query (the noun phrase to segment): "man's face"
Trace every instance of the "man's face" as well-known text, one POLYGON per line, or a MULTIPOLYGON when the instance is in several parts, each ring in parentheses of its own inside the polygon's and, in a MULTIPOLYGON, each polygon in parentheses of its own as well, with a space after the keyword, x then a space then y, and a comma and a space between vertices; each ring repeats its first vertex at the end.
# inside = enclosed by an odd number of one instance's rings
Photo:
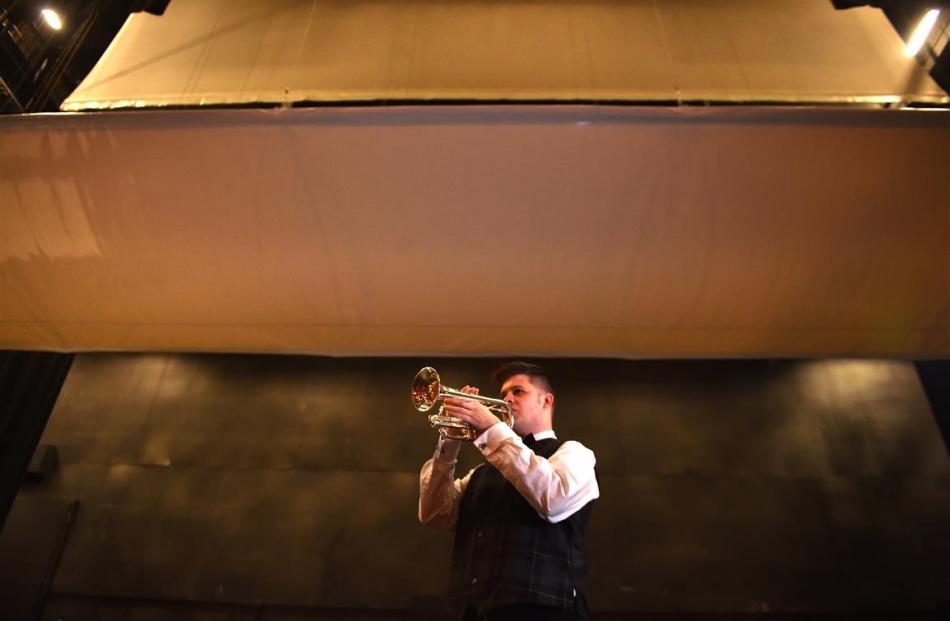
POLYGON ((514 429, 520 436, 536 429, 538 421, 546 421, 546 424, 550 425, 550 406, 553 401, 553 396, 534 385, 527 375, 515 375, 504 382, 501 391, 501 398, 509 404, 515 418, 514 429))

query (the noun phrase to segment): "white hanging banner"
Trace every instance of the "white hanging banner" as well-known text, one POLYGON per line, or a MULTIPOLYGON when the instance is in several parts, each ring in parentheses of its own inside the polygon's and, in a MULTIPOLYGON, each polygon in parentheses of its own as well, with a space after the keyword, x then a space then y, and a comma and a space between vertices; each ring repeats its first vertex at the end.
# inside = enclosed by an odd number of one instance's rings
POLYGON ((307 352, 346 355, 514 353, 607 356, 944 356, 950 353, 950 119, 945 113, 857 110, 512 106, 132 112, 0 117, 0 343, 4 349, 307 352))

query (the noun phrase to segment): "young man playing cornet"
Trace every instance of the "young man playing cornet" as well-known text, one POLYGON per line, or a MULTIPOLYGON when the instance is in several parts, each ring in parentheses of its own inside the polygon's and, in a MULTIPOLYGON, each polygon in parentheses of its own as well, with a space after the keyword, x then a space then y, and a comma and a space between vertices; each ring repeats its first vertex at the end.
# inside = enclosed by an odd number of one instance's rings
MULTIPOLYGON (((460 441, 440 437, 434 456, 424 464, 420 477, 419 520, 455 530, 451 585, 464 620, 574 620, 588 617, 582 589, 586 572, 584 537, 593 500, 599 497, 594 453, 578 442, 558 440, 553 430, 554 393, 541 366, 513 361, 494 371, 493 380, 501 385, 501 396, 514 414, 513 429, 506 426, 481 403, 472 399, 445 397, 443 414, 462 420, 479 433, 473 443, 487 461, 458 479, 454 478, 460 441)), ((467 386, 462 391, 477 395, 478 390, 467 386)))

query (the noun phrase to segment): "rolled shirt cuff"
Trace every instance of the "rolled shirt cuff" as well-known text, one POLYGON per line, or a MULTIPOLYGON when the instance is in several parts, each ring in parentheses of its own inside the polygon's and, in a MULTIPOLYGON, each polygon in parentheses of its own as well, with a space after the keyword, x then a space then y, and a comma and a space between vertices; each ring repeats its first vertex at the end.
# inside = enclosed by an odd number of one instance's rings
POLYGON ((475 447, 484 453, 493 451, 501 444, 506 441, 518 437, 514 430, 503 422, 499 422, 487 429, 474 440, 475 447))
POLYGON ((435 452, 433 456, 434 461, 446 464, 455 464, 460 450, 460 441, 448 439, 440 435, 435 452))

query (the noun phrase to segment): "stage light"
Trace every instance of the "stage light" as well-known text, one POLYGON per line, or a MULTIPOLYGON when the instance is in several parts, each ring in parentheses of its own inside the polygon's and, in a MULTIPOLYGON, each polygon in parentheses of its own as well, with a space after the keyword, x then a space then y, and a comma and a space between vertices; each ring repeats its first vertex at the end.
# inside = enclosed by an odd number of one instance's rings
POLYGON ((42 10, 41 14, 49 27, 57 31, 62 28, 62 21, 56 11, 47 8, 42 10))
POLYGON ((914 30, 904 50, 904 55, 908 57, 915 56, 920 50, 930 33, 935 23, 940 12, 938 9, 931 9, 923 17, 914 30))

